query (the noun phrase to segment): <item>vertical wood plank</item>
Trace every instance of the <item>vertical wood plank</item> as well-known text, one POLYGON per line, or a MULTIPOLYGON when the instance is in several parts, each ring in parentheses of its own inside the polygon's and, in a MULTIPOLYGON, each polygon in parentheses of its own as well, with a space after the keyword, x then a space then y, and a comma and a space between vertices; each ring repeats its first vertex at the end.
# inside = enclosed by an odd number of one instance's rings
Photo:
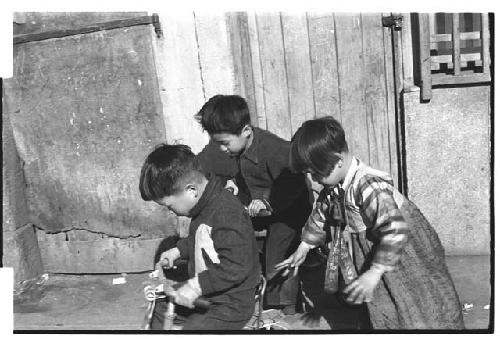
POLYGON ((313 91, 316 116, 319 117, 329 115, 340 121, 340 104, 339 83, 337 65, 337 54, 335 42, 335 30, 333 17, 332 13, 307 13, 309 31, 310 51, 313 82, 313 91))
POLYGON ((288 93, 285 62, 282 27, 280 14, 276 13, 274 14, 261 14, 257 15, 257 27, 259 39, 262 70, 264 89, 264 99, 266 110, 266 117, 268 130, 285 139, 289 140, 291 136, 291 130, 290 113, 288 99, 288 93))
POLYGON ((453 65, 454 73, 455 75, 459 75, 461 66, 460 59, 460 42, 459 19, 459 14, 457 13, 453 13, 452 16, 452 34, 453 56, 453 65))
POLYGON ((390 172, 390 160, 388 126, 387 116, 386 112, 387 108, 386 97, 387 99, 384 57, 384 40, 381 14, 361 14, 362 30, 362 37, 364 70, 363 74, 364 78, 363 82, 365 89, 366 110, 368 139, 370 156, 370 165, 383 171, 390 172))
POLYGON ((226 26, 226 22, 224 14, 195 14, 195 31, 197 39, 199 61, 200 65, 202 81, 206 100, 217 94, 232 94, 234 89, 234 71, 228 34, 226 26))
POLYGON ((315 114, 313 96, 311 65, 311 60, 309 50, 309 42, 306 15, 282 15, 283 31, 288 93, 288 99, 290 107, 291 132, 292 134, 301 126, 304 121, 314 118, 315 114))
POLYGON ((341 113, 341 122, 345 130, 348 143, 351 151, 364 162, 369 163, 370 159, 368 140, 366 117, 366 105, 364 93, 363 76, 362 43, 362 38, 360 18, 360 14, 335 14, 334 18, 336 31, 338 58, 339 61, 338 68, 340 83, 341 113))
POLYGON ((395 122, 397 146, 396 151, 397 158, 398 184, 398 188, 403 195, 407 195, 406 153, 405 142, 404 106, 403 101, 404 86, 403 81, 403 65, 402 36, 401 31, 392 30, 392 41, 394 53, 393 61, 394 63, 394 91, 396 103, 395 108, 395 122))
POLYGON ((196 154, 208 143, 208 136, 204 133, 194 117, 205 101, 198 56, 198 48, 195 29, 195 22, 193 13, 177 13, 173 15, 169 13, 158 13, 163 32, 163 38, 154 40, 155 58, 160 88, 160 93, 163 105, 163 112, 165 124, 165 135, 168 143, 182 142, 190 145, 196 154))
POLYGON ((432 95, 432 91, 431 87, 432 85, 431 72, 430 43, 429 20, 429 14, 419 14, 419 31, 420 35, 419 39, 420 43, 420 62, 421 84, 421 96, 422 100, 427 101, 431 99, 432 95))
POLYGON ((490 46, 489 35, 488 15, 487 13, 483 13, 482 15, 481 13, 481 31, 482 49, 483 69, 483 73, 488 74, 490 74, 490 59, 489 50, 490 46))
POLYGON ((251 59, 251 65, 254 84, 255 106, 257 120, 256 121, 256 125, 261 128, 267 129, 267 125, 266 112, 264 98, 264 88, 262 71, 259 40, 255 13, 248 13, 248 30, 251 59))
POLYGON ((398 157, 399 152, 398 147, 399 143, 398 138, 398 126, 396 125, 397 121, 396 117, 398 109, 398 102, 397 93, 395 89, 394 64, 393 51, 394 46, 392 40, 391 28, 383 28, 384 44, 384 58, 386 83, 386 106, 387 104, 386 112, 388 124, 387 128, 388 130, 390 162, 390 173, 393 179, 395 187, 400 188, 399 164, 398 157))
MULTIPOLYGON (((403 82, 404 88, 409 88, 414 87, 413 62, 413 54, 411 20, 409 12, 402 15, 403 19, 403 26, 401 31, 402 37, 403 75, 403 82)), ((431 15, 433 19, 435 15, 431 15)))
POLYGON ((234 68, 234 93, 239 95, 245 98, 248 104, 252 124, 258 124, 257 110, 254 89, 253 75, 248 26, 248 18, 246 13, 234 12, 226 14, 226 19, 230 41, 232 55, 234 68))

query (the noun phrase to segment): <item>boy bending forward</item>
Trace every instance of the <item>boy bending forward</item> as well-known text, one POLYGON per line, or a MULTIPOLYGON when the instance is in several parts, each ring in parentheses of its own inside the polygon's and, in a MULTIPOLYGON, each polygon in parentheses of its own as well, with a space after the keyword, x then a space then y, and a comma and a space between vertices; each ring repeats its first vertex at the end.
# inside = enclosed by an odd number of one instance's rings
POLYGON ((208 145, 198 156, 204 170, 211 170, 215 175, 228 174, 231 163, 227 161, 221 165, 216 162, 224 158, 216 153, 217 149, 213 147, 213 143, 219 146, 219 150, 227 154, 226 159, 236 161, 235 185, 234 189, 240 200, 248 209, 255 230, 267 229, 268 233, 265 245, 265 273, 268 281, 266 293, 266 308, 279 308, 286 314, 294 314, 296 305, 299 285, 298 278, 291 275, 284 280, 275 271, 274 266, 289 256, 300 243, 300 232, 312 209, 305 177, 302 173, 293 173, 289 167, 289 142, 265 130, 252 126, 248 106, 244 98, 236 95, 216 95, 206 102, 196 116, 204 130, 211 136, 212 146, 208 145), (266 210, 270 215, 262 217, 261 210, 266 210))
MULTIPOLYGON (((216 177, 207 177, 203 174, 197 161, 187 145, 160 145, 147 157, 141 171, 139 186, 142 198, 146 201, 153 201, 166 207, 177 215, 191 217, 188 237, 179 240, 176 246, 162 253, 160 263, 168 268, 174 266, 174 261, 179 258, 188 260, 188 273, 190 278, 175 291, 174 301, 178 304, 191 308, 198 297, 205 296, 211 303, 211 307, 207 310, 192 313, 183 325, 183 330, 225 330, 242 329, 254 313, 255 290, 259 277, 258 253, 252 225, 248 214, 238 199, 225 189, 216 177)), ((154 318, 161 316, 160 310, 155 310, 154 318)))

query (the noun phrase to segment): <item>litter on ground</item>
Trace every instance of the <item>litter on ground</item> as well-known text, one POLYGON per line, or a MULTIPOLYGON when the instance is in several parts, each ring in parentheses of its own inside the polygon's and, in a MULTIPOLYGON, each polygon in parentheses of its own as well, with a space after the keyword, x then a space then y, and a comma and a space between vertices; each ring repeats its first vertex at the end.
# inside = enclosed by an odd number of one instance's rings
POLYGON ((114 285, 121 284, 125 284, 126 282, 126 281, 125 277, 118 277, 120 278, 115 278, 113 279, 113 283, 114 285))
POLYGON ((464 303, 462 309, 462 310, 466 312, 472 310, 473 306, 473 304, 471 303, 464 303))

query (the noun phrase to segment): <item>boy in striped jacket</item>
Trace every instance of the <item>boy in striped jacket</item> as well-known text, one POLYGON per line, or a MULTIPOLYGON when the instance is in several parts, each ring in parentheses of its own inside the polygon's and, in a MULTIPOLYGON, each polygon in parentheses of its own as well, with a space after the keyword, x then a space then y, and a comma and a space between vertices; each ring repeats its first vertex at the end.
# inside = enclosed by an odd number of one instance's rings
POLYGON ((367 309, 373 329, 464 329, 463 319, 459 300, 445 262, 444 251, 437 234, 418 208, 395 188, 389 175, 369 167, 351 154, 346 143, 344 131, 340 123, 329 116, 305 122, 293 137, 290 155, 293 168, 308 174, 324 187, 309 218, 302 231, 301 242, 294 254, 276 266, 297 271, 310 249, 323 244, 330 239, 324 286, 325 290, 332 293, 341 292, 348 303, 364 305, 367 309))

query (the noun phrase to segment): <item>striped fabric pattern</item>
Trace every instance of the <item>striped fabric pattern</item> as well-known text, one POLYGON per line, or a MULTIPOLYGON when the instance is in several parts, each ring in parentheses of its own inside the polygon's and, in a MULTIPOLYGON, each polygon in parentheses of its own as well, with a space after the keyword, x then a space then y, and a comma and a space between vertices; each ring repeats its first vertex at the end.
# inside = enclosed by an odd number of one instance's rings
MULTIPOLYGON (((375 291, 373 300, 367 303, 371 324, 374 329, 464 329, 460 302, 446 265, 443 247, 436 232, 416 206, 394 188, 389 174, 373 169, 354 158, 342 187, 345 191, 345 217, 347 224, 345 230, 341 229, 344 225, 335 221, 333 214, 339 204, 335 192, 323 189, 318 198, 313 211, 302 231, 302 240, 313 245, 323 245, 330 238, 328 233, 332 233, 333 244, 330 249, 338 249, 332 265, 327 267, 326 275, 335 286, 339 267, 344 276, 346 268, 354 267, 356 275, 362 275, 373 263, 382 266, 385 272, 375 291), (349 244, 350 254, 347 258, 342 254, 342 246, 334 246, 340 232, 349 244)), ((348 284, 350 279, 345 279, 344 284, 348 284)))
POLYGON ((369 221, 368 228, 373 235, 379 240, 378 247, 373 262, 382 265, 386 271, 391 271, 398 262, 403 248, 408 238, 408 227, 396 202, 393 195, 394 188, 390 178, 379 177, 374 175, 366 175, 359 178, 354 195, 356 205, 360 206, 360 213, 363 219, 369 221))

